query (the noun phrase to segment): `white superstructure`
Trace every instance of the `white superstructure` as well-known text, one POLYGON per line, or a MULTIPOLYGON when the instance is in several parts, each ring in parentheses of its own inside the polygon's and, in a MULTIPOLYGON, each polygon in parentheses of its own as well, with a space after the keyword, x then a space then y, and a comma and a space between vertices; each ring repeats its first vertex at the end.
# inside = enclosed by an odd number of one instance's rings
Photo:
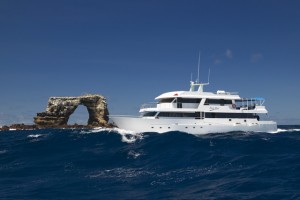
POLYGON ((203 92, 203 87, 208 84, 195 83, 191 81, 190 91, 177 91, 164 93, 155 98, 158 102, 156 103, 142 105, 140 110, 141 116, 137 117, 129 116, 109 116, 110 120, 117 126, 122 129, 130 130, 136 132, 155 132, 162 133, 172 131, 180 131, 195 134, 218 133, 222 132, 241 131, 268 132, 273 132, 277 130, 277 124, 273 121, 262 121, 260 116, 268 113, 264 105, 264 98, 252 98, 248 99, 242 98, 236 93, 227 92, 220 90, 215 93, 207 92, 203 92))

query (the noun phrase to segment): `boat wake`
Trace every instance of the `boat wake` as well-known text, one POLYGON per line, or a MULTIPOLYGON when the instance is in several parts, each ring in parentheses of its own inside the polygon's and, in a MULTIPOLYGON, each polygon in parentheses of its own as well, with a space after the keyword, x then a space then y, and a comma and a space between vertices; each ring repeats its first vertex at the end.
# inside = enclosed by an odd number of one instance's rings
POLYGON ((300 130, 300 129, 282 129, 278 128, 277 131, 273 132, 270 133, 278 133, 291 132, 299 132, 300 130))

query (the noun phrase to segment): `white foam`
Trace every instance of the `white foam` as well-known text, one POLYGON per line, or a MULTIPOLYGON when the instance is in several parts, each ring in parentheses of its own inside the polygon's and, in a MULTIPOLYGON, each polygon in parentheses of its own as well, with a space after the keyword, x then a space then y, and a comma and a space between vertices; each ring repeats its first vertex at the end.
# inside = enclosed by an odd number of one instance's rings
POLYGON ((40 134, 31 134, 33 135, 29 135, 26 137, 31 138, 37 138, 43 136, 40 134))
POLYGON ((85 131, 80 131, 80 134, 86 134, 99 133, 103 132, 116 133, 121 135, 122 137, 121 141, 124 142, 128 143, 132 143, 139 139, 143 139, 143 135, 142 133, 138 133, 131 131, 123 129, 115 128, 107 128, 99 127, 91 130, 85 131))
POLYGON ((282 129, 278 128, 277 131, 269 132, 272 133, 277 133, 290 132, 299 132, 300 130, 300 129, 282 129))

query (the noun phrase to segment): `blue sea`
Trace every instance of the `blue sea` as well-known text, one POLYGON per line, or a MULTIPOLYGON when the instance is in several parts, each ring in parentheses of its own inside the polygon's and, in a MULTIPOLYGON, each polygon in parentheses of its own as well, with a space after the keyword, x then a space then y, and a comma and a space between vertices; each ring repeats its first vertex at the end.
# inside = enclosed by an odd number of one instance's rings
POLYGON ((43 130, 9 131, 0 131, 0 199, 26 199, 30 200, 39 199, 162 199, 235 199, 239 200, 248 199, 300 199, 300 126, 279 126, 279 131, 275 133, 234 132, 223 134, 218 133, 199 136, 178 132, 172 132, 164 134, 148 133, 135 134, 117 129, 79 130, 48 129, 43 130))

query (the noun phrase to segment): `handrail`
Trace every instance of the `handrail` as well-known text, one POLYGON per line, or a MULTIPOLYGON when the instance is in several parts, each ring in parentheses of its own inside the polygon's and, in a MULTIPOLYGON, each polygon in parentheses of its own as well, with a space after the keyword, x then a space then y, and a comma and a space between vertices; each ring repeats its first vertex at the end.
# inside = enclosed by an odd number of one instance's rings
POLYGON ((261 98, 241 98, 243 99, 235 100, 235 104, 234 104, 233 108, 237 110, 253 110, 258 106, 263 106, 263 104, 265 100, 261 98))
POLYGON ((265 100, 266 99, 260 98, 243 98, 240 100, 236 100, 237 103, 237 101, 239 102, 246 103, 246 105, 254 104, 260 106, 262 106, 264 104, 265 100))

